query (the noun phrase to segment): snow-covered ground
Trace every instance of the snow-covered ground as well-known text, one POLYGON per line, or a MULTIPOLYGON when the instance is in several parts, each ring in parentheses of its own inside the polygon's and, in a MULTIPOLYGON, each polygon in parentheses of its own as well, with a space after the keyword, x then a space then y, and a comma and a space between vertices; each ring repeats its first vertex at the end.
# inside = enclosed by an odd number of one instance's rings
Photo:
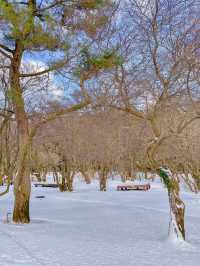
POLYGON ((3 224, 7 211, 11 211, 13 202, 12 193, 0 198, 0 266, 36 266, 40 265, 59 266, 170 266, 200 266, 200 196, 185 191, 182 196, 186 204, 186 224, 187 244, 177 245, 167 240, 167 234, 169 217, 167 196, 166 192, 158 182, 152 185, 152 189, 148 192, 134 191, 116 191, 116 186, 120 181, 109 181, 109 192, 98 192, 98 184, 95 180, 91 185, 85 185, 82 181, 76 180, 74 193, 60 193, 56 188, 33 188, 31 203, 31 216, 32 220, 29 225, 3 224), (42 195, 46 197, 42 199, 35 198, 42 195))

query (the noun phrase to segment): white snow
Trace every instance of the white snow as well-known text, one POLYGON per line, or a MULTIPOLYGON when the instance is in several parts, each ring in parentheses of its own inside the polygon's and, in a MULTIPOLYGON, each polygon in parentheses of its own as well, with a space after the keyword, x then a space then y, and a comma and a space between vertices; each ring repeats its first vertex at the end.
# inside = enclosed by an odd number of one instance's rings
POLYGON ((0 266, 7 266, 90 266, 200 266, 200 195, 186 192, 181 194, 186 204, 186 232, 187 242, 179 245, 168 240, 169 211, 167 193, 159 182, 153 183, 151 190, 146 192, 138 191, 116 191, 116 187, 121 181, 109 180, 109 192, 99 192, 98 183, 95 179, 91 185, 84 184, 82 180, 76 178, 75 191, 71 193, 60 193, 56 188, 33 188, 31 203, 31 223, 27 225, 3 224, 7 212, 11 211, 13 200, 12 193, 0 198, 0 266), (44 195, 43 200, 34 197, 44 195))

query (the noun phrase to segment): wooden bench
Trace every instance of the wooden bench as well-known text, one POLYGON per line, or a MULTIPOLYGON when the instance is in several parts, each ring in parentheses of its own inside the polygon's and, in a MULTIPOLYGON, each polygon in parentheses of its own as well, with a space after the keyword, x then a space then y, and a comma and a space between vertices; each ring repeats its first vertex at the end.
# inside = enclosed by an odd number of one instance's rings
POLYGON ((58 188, 58 185, 56 184, 49 184, 39 183, 35 183, 34 186, 37 187, 45 187, 58 188))
POLYGON ((117 188, 118 191, 124 191, 135 190, 146 191, 150 189, 151 188, 150 184, 136 185, 128 184, 130 185, 118 185, 117 188))

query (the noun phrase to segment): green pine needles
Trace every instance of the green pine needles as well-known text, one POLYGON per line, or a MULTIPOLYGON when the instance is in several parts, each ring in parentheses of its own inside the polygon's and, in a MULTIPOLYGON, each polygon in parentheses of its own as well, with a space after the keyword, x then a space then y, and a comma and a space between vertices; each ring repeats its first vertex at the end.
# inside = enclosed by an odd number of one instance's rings
POLYGON ((104 51, 99 55, 95 55, 89 52, 88 48, 84 47, 81 52, 82 53, 80 63, 76 69, 75 68, 74 74, 75 76, 80 77, 83 73, 88 75, 88 77, 92 75, 97 75, 104 71, 108 71, 114 68, 123 64, 123 57, 119 55, 118 54, 116 49, 115 48, 106 50, 104 51))
POLYGON ((170 190, 171 186, 171 182, 169 176, 165 170, 161 168, 159 170, 159 175, 162 179, 167 189, 170 190))

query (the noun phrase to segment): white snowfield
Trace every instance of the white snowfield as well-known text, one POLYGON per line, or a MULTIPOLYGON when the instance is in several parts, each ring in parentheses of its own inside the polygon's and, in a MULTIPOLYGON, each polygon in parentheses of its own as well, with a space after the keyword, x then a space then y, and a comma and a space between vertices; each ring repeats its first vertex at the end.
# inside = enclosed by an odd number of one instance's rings
POLYGON ((116 191, 116 187, 121 181, 109 181, 109 190, 105 192, 98 192, 98 182, 96 181, 89 185, 85 184, 82 180, 76 179, 74 193, 62 193, 54 188, 33 188, 31 203, 31 223, 27 225, 3 224, 7 211, 11 210, 13 201, 12 192, 0 199, 0 266, 200 266, 200 196, 185 191, 182 196, 186 204, 186 227, 187 243, 175 243, 167 238, 169 215, 167 193, 160 183, 152 184, 151 190, 146 192, 140 191, 116 191), (43 199, 34 198, 44 195, 43 199))

